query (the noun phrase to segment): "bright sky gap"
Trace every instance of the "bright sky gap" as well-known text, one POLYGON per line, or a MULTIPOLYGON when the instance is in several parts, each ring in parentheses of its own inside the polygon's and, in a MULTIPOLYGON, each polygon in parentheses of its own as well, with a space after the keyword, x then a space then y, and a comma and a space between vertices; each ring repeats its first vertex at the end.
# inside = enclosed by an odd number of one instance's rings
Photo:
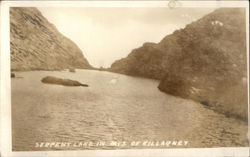
POLYGON ((162 8, 66 8, 43 7, 38 8, 47 19, 56 26, 59 31, 77 44, 91 65, 95 67, 108 67, 116 60, 126 57, 131 51, 131 50, 139 47, 146 42, 160 42, 162 38, 176 30, 183 28, 188 24, 196 20, 213 11, 214 8, 179 8, 174 9, 162 8))

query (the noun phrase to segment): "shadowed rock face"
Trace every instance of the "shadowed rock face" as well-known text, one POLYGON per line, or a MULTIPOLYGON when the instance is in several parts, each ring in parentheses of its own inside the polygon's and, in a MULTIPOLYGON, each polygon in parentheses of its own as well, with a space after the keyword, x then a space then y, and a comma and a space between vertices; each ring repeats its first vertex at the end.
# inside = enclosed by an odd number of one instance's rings
POLYGON ((205 16, 199 20, 188 25, 183 29, 175 31, 173 34, 167 36, 159 43, 145 43, 142 47, 135 49, 126 57, 113 63, 110 70, 115 72, 158 79, 162 80, 161 81, 158 88, 162 91, 167 93, 185 98, 190 98, 196 100, 230 116, 235 116, 240 118, 247 119, 247 83, 245 80, 247 76, 246 32, 245 9, 239 8, 221 8, 205 16))
POLYGON ((11 65, 12 70, 59 70, 69 68, 91 68, 88 62, 84 57, 81 50, 77 46, 77 45, 67 38, 60 33, 53 24, 52 24, 41 14, 39 10, 35 8, 21 7, 10 7, 10 25, 11 65))
POLYGON ((51 76, 48 76, 44 77, 41 81, 41 82, 50 84, 54 84, 68 86, 81 86, 88 87, 88 86, 87 84, 83 84, 77 81, 68 79, 63 79, 51 76))

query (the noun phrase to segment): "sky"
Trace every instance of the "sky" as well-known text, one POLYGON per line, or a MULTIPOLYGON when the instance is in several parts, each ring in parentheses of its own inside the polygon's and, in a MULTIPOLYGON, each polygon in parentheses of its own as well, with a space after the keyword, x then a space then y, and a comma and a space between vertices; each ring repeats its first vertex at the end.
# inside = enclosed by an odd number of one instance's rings
POLYGON ((159 43, 166 35, 170 34, 176 30, 183 28, 188 24, 196 20, 213 11, 213 8, 177 8, 173 9, 165 8, 110 8, 91 8, 87 7, 83 8, 77 7, 78 8, 41 7, 43 8, 38 8, 47 19, 56 26, 61 33, 69 38, 78 45, 78 47, 82 50, 83 54, 92 66, 97 67, 109 67, 114 61, 125 57, 134 49, 142 46, 146 42, 152 42, 159 43))

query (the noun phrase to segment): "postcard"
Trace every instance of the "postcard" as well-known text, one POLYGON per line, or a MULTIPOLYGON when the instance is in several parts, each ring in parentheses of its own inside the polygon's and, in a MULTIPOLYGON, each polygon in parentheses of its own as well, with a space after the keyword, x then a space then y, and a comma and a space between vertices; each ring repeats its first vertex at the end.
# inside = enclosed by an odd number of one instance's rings
POLYGON ((249 103, 248 95, 249 35, 248 18, 249 10, 247 1, 172 1, 5 1, 1 2, 1 156, 7 156, 108 156, 198 156, 249 156, 249 127, 248 123, 249 103))

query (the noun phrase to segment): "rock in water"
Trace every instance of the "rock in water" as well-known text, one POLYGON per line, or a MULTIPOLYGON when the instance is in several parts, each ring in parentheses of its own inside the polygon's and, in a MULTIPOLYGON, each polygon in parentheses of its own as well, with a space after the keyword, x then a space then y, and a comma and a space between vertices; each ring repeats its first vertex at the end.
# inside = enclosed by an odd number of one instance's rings
POLYGON ((10 40, 11 62, 11 69, 18 70, 58 70, 67 69, 71 67, 79 69, 87 69, 91 68, 91 67, 80 49, 76 44, 66 37, 59 32, 56 27, 47 20, 37 8, 23 7, 10 7, 10 40))
POLYGON ((11 78, 14 78, 15 77, 15 73, 11 73, 11 78))
POLYGON ((75 72, 75 69, 71 68, 70 67, 69 72, 75 72))
POLYGON ((51 84, 55 84, 67 86, 81 86, 88 87, 88 86, 87 84, 83 84, 77 81, 68 79, 63 79, 51 76, 47 76, 43 78, 42 78, 41 82, 51 84))

